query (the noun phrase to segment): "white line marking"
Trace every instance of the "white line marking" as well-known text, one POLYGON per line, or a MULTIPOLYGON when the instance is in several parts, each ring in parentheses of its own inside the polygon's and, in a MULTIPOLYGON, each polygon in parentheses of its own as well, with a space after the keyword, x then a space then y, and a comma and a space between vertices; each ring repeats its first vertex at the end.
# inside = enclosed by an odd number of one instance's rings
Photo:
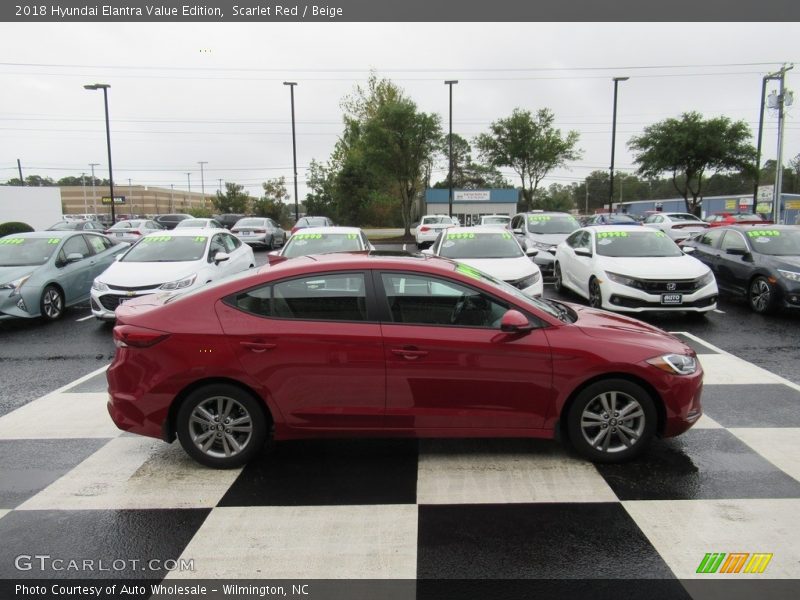
POLYGON ((76 322, 80 322, 88 320, 94 318, 94 315, 90 315, 84 318, 76 319, 76 322))
POLYGON ((713 309, 713 312, 720 314, 725 314, 725 311, 724 311, 717 309, 713 309))

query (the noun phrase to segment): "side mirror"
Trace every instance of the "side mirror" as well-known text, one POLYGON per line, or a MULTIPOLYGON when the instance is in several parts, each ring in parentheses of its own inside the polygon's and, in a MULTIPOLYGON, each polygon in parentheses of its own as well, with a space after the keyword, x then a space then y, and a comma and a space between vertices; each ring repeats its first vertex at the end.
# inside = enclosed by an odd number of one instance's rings
POLYGON ((66 263, 68 264, 83 260, 84 256, 82 254, 78 253, 71 253, 66 256, 66 263))
POLYGON ((516 229, 512 229, 512 233, 516 235, 523 235, 524 233, 522 229, 520 228, 514 228, 516 229))
POLYGON ((434 255, 433 250, 430 248, 426 248, 421 251, 422 254, 432 256, 434 255))
POLYGON ((537 255, 539 251, 536 249, 532 248, 525 250, 525 254, 529 257, 533 258, 537 255))
POLYGON ((512 309, 505 312, 502 317, 500 327, 502 332, 511 333, 526 333, 532 330, 533 327, 525 316, 517 310, 512 309))
POLYGON ((280 252, 279 250, 273 250, 268 252, 268 256, 279 256, 280 252))
POLYGON ((214 260, 215 264, 217 265, 222 262, 229 260, 230 257, 228 253, 223 252, 219 252, 215 255, 214 260))
POLYGON ((592 253, 590 250, 583 248, 575 248, 574 252, 577 256, 588 257, 592 257, 592 253))
POLYGON ((749 253, 746 249, 742 248, 737 248, 733 247, 726 250, 726 254, 738 256, 744 256, 749 253))
POLYGON ((696 248, 692 246, 685 246, 681 248, 685 255, 686 254, 693 254, 696 250, 696 248))

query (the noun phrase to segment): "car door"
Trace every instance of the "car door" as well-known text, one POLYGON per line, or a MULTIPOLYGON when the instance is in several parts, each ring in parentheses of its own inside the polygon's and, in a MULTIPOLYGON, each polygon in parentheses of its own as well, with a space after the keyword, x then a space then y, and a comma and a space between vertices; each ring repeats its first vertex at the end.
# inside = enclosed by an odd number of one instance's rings
POLYGON ((93 255, 86 242, 83 235, 79 234, 66 239, 56 257, 56 266, 58 270, 57 281, 64 291, 65 297, 65 304, 70 305, 80 301, 88 297, 95 274, 95 266, 97 259, 93 255), (68 256, 80 254, 82 258, 71 262, 67 261, 68 256))
POLYGON ((290 427, 357 430, 382 427, 384 418, 386 391, 385 364, 380 326, 374 316, 367 313, 367 289, 371 284, 363 272, 342 272, 309 274, 256 287, 233 296, 218 305, 217 312, 227 339, 244 370, 262 385, 281 412, 283 419, 290 427))
POLYGON ((725 230, 721 239, 719 254, 717 258, 717 270, 716 275, 718 286, 735 293, 742 294, 746 292, 749 280, 754 270, 754 264, 750 249, 744 237, 740 232, 732 230, 725 230))
POLYGON ((718 257, 720 253, 719 246, 724 230, 713 228, 705 232, 698 238, 695 247, 695 251, 691 255, 705 264, 711 269, 719 282, 718 261, 718 257))
POLYGON ((106 270, 114 260, 116 253, 112 248, 114 247, 111 241, 103 236, 89 233, 85 233, 84 238, 92 251, 93 255, 90 259, 91 269, 91 278, 92 280, 106 270))
POLYGON ((591 237, 588 231, 576 231, 568 237, 559 260, 559 264, 562 275, 562 281, 566 282, 567 286, 584 296, 588 298, 588 281, 592 268, 592 258, 576 254, 575 249, 582 249, 591 252, 591 237))
POLYGON ((552 363, 549 346, 543 330, 537 329, 524 336, 505 334, 499 330, 499 321, 509 305, 477 289, 452 280, 414 273, 383 271, 375 273, 374 282, 378 295, 386 365, 386 426, 414 430, 435 435, 437 430, 507 431, 540 428, 552 400, 552 363))
POLYGON ((226 275, 242 271, 249 268, 250 264, 249 248, 245 248, 244 244, 232 235, 222 232, 221 236, 227 252, 230 257, 229 261, 224 262, 230 263, 223 267, 226 275))

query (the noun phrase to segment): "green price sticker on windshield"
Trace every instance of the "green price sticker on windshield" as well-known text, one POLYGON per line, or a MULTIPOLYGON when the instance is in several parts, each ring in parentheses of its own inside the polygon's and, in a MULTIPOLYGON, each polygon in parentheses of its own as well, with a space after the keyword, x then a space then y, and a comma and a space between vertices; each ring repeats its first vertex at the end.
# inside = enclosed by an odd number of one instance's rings
POLYGON ((143 240, 148 243, 161 243, 168 242, 172 240, 172 236, 168 236, 159 236, 147 237, 143 240))
POLYGON ((662 231, 657 231, 656 234, 656 236, 661 237, 667 237, 667 235, 662 231))
POLYGON ((201 236, 196 236, 193 241, 196 242, 200 243, 204 243, 207 239, 207 237, 201 236))
POLYGON ((293 237, 299 240, 320 239, 322 239, 323 235, 321 234, 312 234, 308 233, 310 234, 297 234, 293 237))
POLYGON ((456 233, 454 234, 448 234, 446 239, 451 240, 472 239, 476 238, 474 233, 456 233))
POLYGON ((503 233, 502 236, 505 239, 512 239, 512 235, 508 233, 503 233))
POLYGON ((612 238, 617 238, 628 237, 628 233, 623 231, 605 231, 597 233, 597 239, 612 238))
POLYGON ((547 215, 529 215, 528 217, 528 221, 531 222, 542 221, 546 221, 551 219, 551 216, 547 215))
POLYGON ((780 236, 780 230, 752 230, 747 232, 748 237, 776 237, 780 236))
POLYGON ((352 240, 357 239, 358 235, 356 234, 347 234, 347 239, 351 239, 352 240))
POLYGON ((469 277, 476 279, 482 279, 482 274, 477 270, 467 265, 463 264, 458 264, 456 268, 456 272, 458 272, 469 277))
POLYGON ((24 243, 25 239, 26 238, 3 238, 1 239, 0 240, 0 245, 16 245, 24 243))

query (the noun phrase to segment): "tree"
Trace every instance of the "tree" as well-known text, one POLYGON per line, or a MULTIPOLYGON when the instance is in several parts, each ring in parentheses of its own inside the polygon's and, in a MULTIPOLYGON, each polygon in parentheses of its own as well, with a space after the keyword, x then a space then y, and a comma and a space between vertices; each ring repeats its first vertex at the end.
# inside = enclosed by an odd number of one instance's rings
POLYGON ((572 187, 554 183, 549 186, 546 190, 539 190, 537 197, 537 203, 543 210, 569 212, 574 208, 573 190, 572 187))
POLYGON ((317 161, 312 159, 307 172, 307 186, 308 190, 305 201, 306 210, 309 215, 320 216, 326 216, 334 219, 336 215, 334 196, 334 174, 329 166, 323 165, 317 161))
POLYGON ((510 167, 519 175, 522 183, 523 201, 522 211, 532 208, 534 196, 540 182, 552 170, 566 165, 567 161, 576 160, 581 154, 576 146, 579 136, 576 131, 569 131, 565 137, 553 126, 554 114, 548 109, 542 109, 537 112, 535 118, 530 111, 515 108, 510 117, 493 122, 490 127, 490 133, 480 135, 474 140, 484 161, 494 167, 510 167))
POLYGON ((289 206, 286 202, 290 197, 286 187, 285 177, 281 177, 268 180, 262 183, 262 187, 265 195, 253 202, 253 209, 255 214, 262 217, 267 217, 272 219, 279 223, 289 222, 289 217, 290 211, 289 206))
POLYGON ((646 127, 642 135, 631 138, 628 145, 634 154, 639 174, 648 177, 655 177, 663 173, 671 173, 673 185, 684 198, 687 212, 699 214, 705 172, 715 172, 739 170, 751 173, 756 151, 749 142, 750 130, 744 121, 733 122, 725 116, 705 120, 697 111, 682 114, 680 119, 670 118, 646 127))
MULTIPOLYGON (((512 187, 499 171, 494 166, 475 163, 472 158, 472 149, 467 140, 457 134, 453 134, 453 188, 464 189, 499 188, 507 188, 512 187)), ((449 172, 449 134, 445 134, 443 138, 438 152, 441 156, 444 169, 449 172)), ((447 177, 431 186, 435 188, 449 188, 449 183, 447 177)))
POLYGON ((231 213, 236 214, 247 213, 250 199, 243 186, 230 182, 225 182, 225 193, 217 191, 216 196, 212 201, 215 208, 219 213, 231 213))
POLYGON ((400 197, 402 217, 405 235, 410 236, 411 216, 411 206, 423 186, 423 171, 426 163, 435 152, 441 136, 440 120, 438 115, 428 114, 418 111, 416 104, 412 100, 401 99, 389 101, 379 106, 374 115, 365 122, 361 139, 359 144, 366 168, 392 183, 400 197))

